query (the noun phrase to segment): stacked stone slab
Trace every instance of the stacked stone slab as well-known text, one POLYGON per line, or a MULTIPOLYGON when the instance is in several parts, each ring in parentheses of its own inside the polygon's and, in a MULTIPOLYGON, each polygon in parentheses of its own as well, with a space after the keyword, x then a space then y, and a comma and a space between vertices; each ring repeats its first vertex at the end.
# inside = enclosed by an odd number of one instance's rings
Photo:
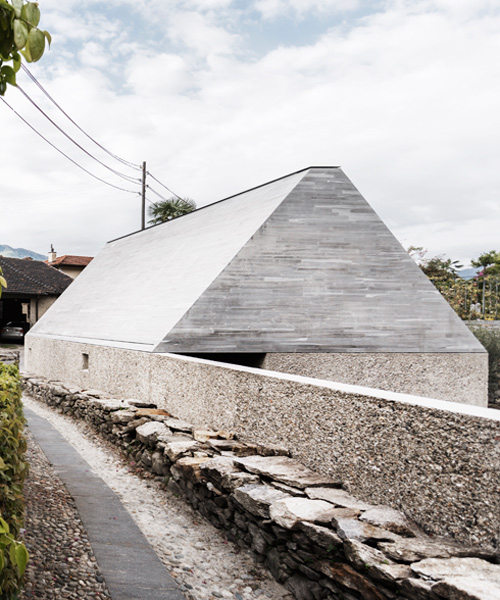
POLYGON ((74 389, 38 378, 25 378, 25 389, 27 393, 66 414, 86 421, 105 438, 119 447, 148 471, 165 481, 172 492, 182 495, 215 526, 224 530, 228 538, 243 548, 250 548, 258 562, 265 563, 273 575, 299 600, 322 600, 328 598, 351 600, 392 600, 398 598, 410 600, 498 600, 500 596, 500 568, 497 554, 491 549, 465 547, 450 539, 428 536, 402 513, 385 506, 377 506, 358 500, 342 489, 342 483, 316 473, 290 457, 288 451, 280 446, 238 442, 233 432, 197 429, 189 423, 175 418, 166 411, 142 402, 112 398, 99 391, 74 389))

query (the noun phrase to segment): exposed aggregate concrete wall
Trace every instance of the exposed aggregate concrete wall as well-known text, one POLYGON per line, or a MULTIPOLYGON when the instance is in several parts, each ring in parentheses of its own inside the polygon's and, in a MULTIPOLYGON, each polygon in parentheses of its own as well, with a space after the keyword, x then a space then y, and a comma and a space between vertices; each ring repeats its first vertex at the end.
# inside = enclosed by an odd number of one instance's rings
POLYGON ((174 493, 182 495, 218 528, 224 529, 228 538, 244 548, 250 548, 256 560, 265 563, 275 578, 286 586, 298 600, 496 600, 500 594, 500 568, 497 554, 493 551, 460 545, 450 539, 427 536, 403 514, 386 506, 376 506, 359 500, 341 489, 342 482, 316 473, 290 457, 287 449, 273 444, 253 444, 238 441, 234 432, 196 429, 192 424, 172 417, 167 411, 133 400, 114 399, 98 391, 71 389, 58 383, 27 377, 25 391, 65 414, 85 420, 102 435, 120 448, 142 468, 163 480, 174 493))
POLYGON ((354 385, 358 385, 402 393, 480 406, 487 406, 488 392, 488 357, 486 353, 348 353, 267 353, 261 366, 265 369, 354 385))
POLYGON ((196 425, 236 431, 242 441, 279 444, 288 448, 294 457, 319 473, 341 480, 349 492, 366 501, 389 505, 401 510, 430 532, 440 535, 451 535, 462 542, 497 547, 500 527, 500 415, 498 411, 333 384, 254 369, 224 365, 198 359, 59 341, 28 335, 27 348, 27 368, 42 376, 89 389, 101 389, 115 395, 149 401, 196 425), (88 355, 88 369, 82 369, 83 354, 88 355))

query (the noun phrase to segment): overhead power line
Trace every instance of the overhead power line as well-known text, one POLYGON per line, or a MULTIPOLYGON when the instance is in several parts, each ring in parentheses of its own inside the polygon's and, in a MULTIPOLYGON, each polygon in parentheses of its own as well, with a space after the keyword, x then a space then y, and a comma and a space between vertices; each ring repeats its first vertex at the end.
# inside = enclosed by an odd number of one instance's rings
POLYGON ((172 194, 179 199, 183 199, 160 181, 151 173, 148 170, 147 174, 158 183, 168 191, 172 194))
POLYGON ((7 102, 3 96, 0 96, 0 98, 9 109, 19 118, 33 131, 53 148, 76 166, 95 179, 111 187, 128 193, 139 194, 139 191, 130 190, 120 187, 105 180, 92 173, 65 153, 43 135, 7 102))
POLYGON ((45 89, 23 63, 22 68, 28 76, 45 95, 66 117, 71 123, 89 139, 110 156, 123 164, 141 171, 142 167, 139 165, 126 160, 118 156, 110 151, 98 142, 71 118, 67 113, 54 99, 45 89))
POLYGON ((77 147, 88 156, 105 168, 114 174, 132 183, 140 182, 141 180, 122 173, 109 166, 84 148, 50 117, 18 84, 16 86, 26 99, 59 131, 77 147))

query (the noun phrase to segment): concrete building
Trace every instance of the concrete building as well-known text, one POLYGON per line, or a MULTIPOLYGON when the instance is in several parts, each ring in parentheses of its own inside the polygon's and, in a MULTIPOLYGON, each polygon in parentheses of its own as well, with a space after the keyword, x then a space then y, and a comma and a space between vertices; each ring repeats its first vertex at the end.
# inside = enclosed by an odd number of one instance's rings
POLYGON ((477 405, 487 405, 487 354, 341 170, 336 167, 310 167, 165 223, 108 243, 74 283, 28 335, 28 369, 41 375, 129 395, 153 393, 144 383, 144 377, 153 380, 161 397, 161 357, 183 354, 313 378, 477 405))

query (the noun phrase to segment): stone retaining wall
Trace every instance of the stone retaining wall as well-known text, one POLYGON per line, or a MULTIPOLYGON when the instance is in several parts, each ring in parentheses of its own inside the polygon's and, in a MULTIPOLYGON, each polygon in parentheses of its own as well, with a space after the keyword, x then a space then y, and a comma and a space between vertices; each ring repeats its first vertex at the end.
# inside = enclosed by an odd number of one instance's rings
POLYGON ((298 600, 321 600, 329 598, 348 600, 437 600, 441 598, 457 600, 489 600, 500 597, 500 567, 494 551, 460 545, 453 540, 428 536, 403 514, 386 506, 374 505, 355 498, 342 489, 342 482, 316 473, 290 457, 287 449, 273 444, 244 443, 237 440, 234 432, 200 429, 144 402, 115 399, 101 392, 67 388, 59 382, 49 383, 42 379, 26 378, 25 392, 64 413, 87 421, 103 436, 118 446, 133 460, 165 481, 172 492, 183 495, 203 515, 217 527, 224 529, 228 538, 242 547, 250 548, 257 561, 265 563, 275 578, 289 589, 298 600))
POLYGON ((150 402, 197 426, 236 431, 240 439, 254 443, 272 443, 287 447, 294 457, 313 470, 341 481, 349 492, 366 501, 389 505, 404 512, 435 535, 449 535, 465 543, 497 547, 500 528, 500 411, 346 385, 170 354, 157 354, 32 336, 26 343, 27 369, 35 365, 37 374, 85 389, 101 389, 117 397, 133 397, 150 402))

